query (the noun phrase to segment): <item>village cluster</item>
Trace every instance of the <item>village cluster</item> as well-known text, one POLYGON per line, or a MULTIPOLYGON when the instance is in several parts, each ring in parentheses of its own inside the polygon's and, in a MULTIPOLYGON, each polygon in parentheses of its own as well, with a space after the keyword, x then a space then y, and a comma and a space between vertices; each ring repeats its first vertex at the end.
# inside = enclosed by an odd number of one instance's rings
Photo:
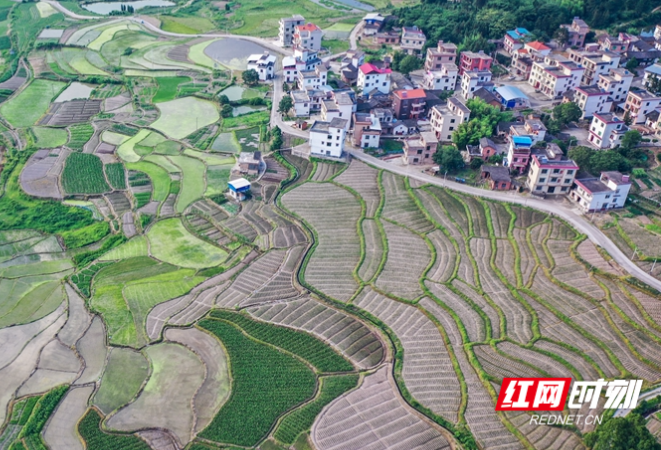
MULTIPOLYGON (((432 158, 441 146, 451 144, 459 125, 472 119, 467 100, 477 98, 504 111, 513 111, 514 121, 498 123, 493 136, 482 137, 477 144, 458 148, 466 164, 479 157, 485 163, 480 170, 481 183, 493 190, 528 189, 534 196, 568 196, 585 212, 624 207, 631 184, 629 177, 618 172, 603 172, 600 177, 585 178, 576 162, 570 159, 557 144, 540 117, 544 111, 562 103, 572 102, 579 107, 585 135, 572 143, 599 150, 616 148, 627 131, 634 130, 655 139, 660 135, 661 96, 655 93, 661 68, 656 62, 661 54, 661 27, 638 36, 622 33, 615 37, 605 34, 586 41, 591 29, 578 17, 563 27, 566 32, 566 41, 545 43, 533 40, 525 28, 510 30, 498 41, 495 53, 459 51, 454 43, 441 41, 425 50, 426 36, 418 27, 384 27, 389 18, 372 12, 365 16, 358 28, 358 39, 423 59, 423 68, 405 75, 391 69, 391 54, 375 61, 358 48, 339 55, 336 62, 318 57, 322 47, 322 30, 299 15, 281 19, 278 40, 280 46, 293 49, 293 55, 282 58, 282 79, 293 104, 287 115, 296 119, 291 125, 310 131, 309 155, 342 160, 349 150, 383 148, 385 142, 398 141, 403 148, 403 154, 382 153, 385 159, 400 158, 402 163, 444 172, 432 158), (495 76, 494 69, 501 57, 509 63, 506 73, 495 76), (637 73, 624 67, 632 59, 638 63, 637 73), (502 163, 486 164, 493 155, 502 155, 502 163)), ((269 53, 249 57, 248 69, 257 70, 261 81, 275 79, 277 58, 269 53)))

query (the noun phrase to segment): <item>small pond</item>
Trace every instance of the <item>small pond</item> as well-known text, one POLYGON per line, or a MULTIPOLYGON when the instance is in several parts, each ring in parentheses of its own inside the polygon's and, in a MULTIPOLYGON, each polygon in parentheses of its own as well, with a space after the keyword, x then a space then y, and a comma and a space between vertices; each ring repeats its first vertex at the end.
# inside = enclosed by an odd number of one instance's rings
POLYGON ((226 67, 236 70, 245 70, 247 65, 247 58, 252 54, 262 54, 266 49, 255 43, 246 40, 229 38, 215 41, 210 44, 204 49, 204 53, 208 56, 226 67))
POLYGON ((254 112, 266 110, 266 107, 262 106, 258 106, 242 105, 243 106, 234 107, 232 111, 234 117, 254 112))
POLYGON ((131 5, 136 10, 147 7, 164 7, 175 6, 174 2, 166 0, 138 0, 136 1, 114 2, 97 2, 82 5, 82 8, 97 14, 106 15, 113 11, 121 11, 121 5, 131 5))
POLYGON ((232 85, 219 93, 219 95, 226 95, 230 101, 237 101, 242 99, 243 92, 245 91, 245 88, 237 85, 232 85))

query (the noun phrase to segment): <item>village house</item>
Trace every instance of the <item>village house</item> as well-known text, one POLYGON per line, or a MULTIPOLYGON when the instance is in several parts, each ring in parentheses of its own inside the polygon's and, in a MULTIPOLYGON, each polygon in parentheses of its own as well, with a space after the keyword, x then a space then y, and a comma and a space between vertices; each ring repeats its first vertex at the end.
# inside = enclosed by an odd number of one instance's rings
POLYGON ((305 90, 312 89, 319 89, 322 87, 327 85, 327 70, 323 64, 317 66, 314 70, 306 71, 308 70, 298 72, 298 78, 297 80, 299 89, 305 90))
POLYGON ((509 140, 508 151, 506 160, 511 172, 522 174, 526 170, 531 154, 531 148, 533 144, 532 139, 528 136, 511 136, 507 139, 509 140))
POLYGON ((363 19, 363 30, 362 32, 363 36, 372 36, 379 32, 379 31, 383 25, 385 18, 378 13, 368 13, 363 19))
POLYGON ((516 28, 512 30, 506 31, 503 41, 503 45, 505 52, 511 55, 516 51, 522 48, 526 40, 530 37, 530 33, 527 29, 523 28, 516 28))
POLYGON ((496 96, 499 100, 502 107, 509 109, 522 108, 526 108, 530 107, 530 101, 527 95, 524 94, 518 87, 509 85, 498 86, 494 91, 496 96))
POLYGON ((429 70, 425 73, 422 84, 425 89, 430 90, 454 90, 456 85, 458 70, 457 66, 453 63, 442 63, 439 69, 429 70))
POLYGON ((452 140, 452 134, 457 130, 458 125, 469 120, 470 116, 470 111, 457 97, 450 97, 447 101, 447 105, 436 105, 431 108, 430 113, 430 122, 432 130, 439 142, 448 142, 452 140))
POLYGON ((574 17, 571 24, 564 24, 560 26, 568 30, 568 36, 567 45, 574 47, 582 47, 584 44, 586 35, 590 30, 589 26, 583 20, 578 17, 574 17))
POLYGON ((583 119, 592 117, 596 113, 598 114, 610 112, 612 105, 612 100, 609 92, 605 91, 595 84, 591 86, 580 86, 573 90, 566 93, 563 100, 565 102, 573 102, 581 109, 582 113, 581 118, 583 119))
POLYGON ((297 62, 297 68, 299 71, 304 70, 313 70, 322 63, 321 59, 318 56, 318 51, 296 46, 294 49, 294 56, 297 62))
POLYGON ((589 213, 595 211, 602 211, 624 207, 631 185, 629 175, 624 175, 619 172, 613 171, 608 172, 602 172, 599 178, 575 179, 575 186, 571 191, 570 198, 577 203, 580 209, 585 213, 589 213))
POLYGON ((295 82, 298 77, 298 71, 295 57, 287 56, 282 58, 283 74, 283 78, 284 82, 289 83, 295 82))
POLYGON ((511 65, 510 69, 510 73, 515 76, 520 77, 527 80, 530 76, 531 71, 532 67, 534 61, 528 51, 524 49, 519 49, 513 53, 511 65))
POLYGON ((461 152, 465 163, 469 164, 472 160, 476 158, 480 158, 486 161, 492 156, 496 154, 498 150, 494 142, 488 138, 484 137, 479 140, 479 145, 467 145, 467 149, 461 152))
POLYGON ((615 69, 619 66, 620 60, 620 55, 610 52, 592 52, 569 49, 567 53, 569 59, 582 66, 584 70, 582 77, 582 83, 586 85, 590 85, 597 82, 599 75, 607 75, 611 69, 615 69))
POLYGON ((576 174, 579 169, 578 165, 572 160, 565 158, 560 148, 556 145, 553 147, 550 146, 545 149, 531 155, 530 168, 528 173, 527 182, 528 187, 532 193, 537 194, 560 195, 568 193, 574 181, 576 174))
POLYGON ((279 22, 279 29, 278 42, 281 47, 291 47, 293 44, 293 40, 294 30, 296 26, 305 24, 305 19, 300 15, 294 15, 291 17, 285 18, 281 18, 279 22))
POLYGON ((599 39, 599 48, 604 51, 607 51, 615 53, 622 53, 628 50, 628 44, 617 37, 606 35, 599 39))
POLYGON ((466 51, 461 53, 459 68, 459 75, 463 75, 464 72, 471 71, 486 71, 490 70, 493 58, 487 55, 483 51, 475 52, 466 51))
POLYGON ((627 96, 624 107, 625 115, 628 114, 633 124, 643 124, 645 121, 645 116, 649 113, 661 107, 661 97, 653 94, 647 91, 630 91, 627 96))
POLYGON ((599 149, 615 148, 619 144, 624 134, 628 129, 622 120, 613 114, 609 113, 601 114, 593 114, 592 121, 590 125, 588 139, 589 143, 599 149))
POLYGON ((322 121, 331 122, 333 118, 337 118, 348 119, 346 125, 346 131, 349 130, 351 118, 354 112, 355 104, 351 95, 347 92, 331 92, 331 98, 323 101, 321 105, 321 115, 322 121))
POLYGON ((261 152, 258 151, 254 152, 240 152, 238 164, 239 166, 239 171, 244 174, 251 175, 258 175, 260 170, 261 160, 261 152))
POLYGON ((432 158, 437 149, 438 144, 438 140, 433 132, 421 132, 419 135, 408 138, 404 141, 404 163, 409 165, 428 164, 433 164, 433 159, 432 158))
POLYGON ((533 41, 525 43, 523 48, 527 53, 531 59, 535 61, 542 60, 551 53, 551 48, 539 41, 533 41))
POLYGON ((564 60, 549 56, 542 62, 534 62, 528 83, 551 99, 558 98, 568 91, 574 89, 580 85, 584 70, 581 66, 572 61, 564 60))
POLYGON ((418 119, 424 114, 426 102, 426 92, 422 89, 412 89, 410 90, 401 90, 393 91, 392 95, 393 101, 393 111, 396 119, 418 119))
POLYGON ((423 48, 426 42, 426 35, 416 26, 411 27, 403 27, 400 43, 401 50, 405 53, 411 55, 420 55, 423 48))
POLYGON ((643 77, 642 84, 645 88, 649 89, 650 87, 649 85, 651 80, 654 78, 661 80, 661 63, 656 63, 645 68, 643 77))
POLYGON ((354 127, 354 132, 352 138, 353 145, 362 148, 378 148, 380 144, 380 138, 382 130, 380 121, 375 115, 364 113, 354 113, 353 117, 354 127))
POLYGON ((310 117, 310 107, 311 101, 309 96, 306 90, 298 90, 296 91, 291 91, 290 96, 293 101, 293 105, 292 109, 296 117, 310 117))
POLYGON ((254 54, 249 56, 247 62, 247 70, 255 70, 259 76, 259 80, 263 82, 272 79, 274 76, 275 63, 277 59, 274 55, 270 55, 268 51, 261 54, 254 54))
POLYGON ((436 48, 431 47, 427 49, 424 67, 425 71, 436 71, 442 68, 443 64, 452 64, 456 68, 457 45, 439 40, 436 48))
POLYGON ((239 178, 228 182, 229 193, 231 197, 240 202, 245 200, 250 191, 251 183, 247 179, 243 178, 239 178))
POLYGON ((490 71, 486 70, 482 70, 478 71, 465 71, 461 78, 461 92, 462 96, 465 100, 472 99, 474 92, 478 89, 483 88, 489 91, 493 91, 494 87, 494 83, 491 81, 492 75, 490 71))
POLYGON ((624 102, 627 96, 633 80, 633 74, 624 68, 616 68, 614 69, 610 69, 608 74, 600 74, 597 84, 600 88, 609 93, 614 103, 624 102))
POLYGON ((369 114, 375 116, 379 121, 382 133, 386 135, 393 134, 393 129, 394 116, 392 108, 373 108, 369 114))
POLYGON ((384 94, 388 94, 390 91, 390 76, 393 70, 389 69, 382 69, 371 63, 365 63, 359 67, 357 81, 357 85, 362 95, 370 95, 371 92, 375 90, 384 94))
POLYGON ((322 31, 317 25, 310 23, 298 25, 294 26, 293 42, 294 46, 300 47, 315 51, 319 51, 321 49, 322 31))
POLYGON ((512 189, 512 183, 509 171, 505 166, 482 165, 480 171, 480 178, 487 181, 491 190, 502 190, 504 191, 512 189))
POLYGON ((547 129, 543 122, 539 119, 533 118, 528 118, 522 123, 517 122, 510 124, 509 136, 528 137, 531 139, 533 145, 539 142, 544 142, 547 130, 547 129))
POLYGON ((310 130, 310 137, 309 142, 311 155, 322 156, 327 156, 337 158, 341 158, 344 150, 344 143, 346 135, 346 125, 347 119, 334 118, 331 122, 315 121, 310 130))
POLYGON ((502 109, 502 99, 494 94, 494 93, 480 86, 473 94, 473 98, 478 98, 488 104, 497 108, 502 109))
POLYGON ((400 33, 392 30, 377 33, 375 36, 376 43, 379 45, 397 45, 400 41, 400 33))
POLYGON ((357 50, 348 50, 341 61, 341 80, 351 86, 355 85, 357 81, 358 69, 364 62, 365 56, 364 52, 357 50))

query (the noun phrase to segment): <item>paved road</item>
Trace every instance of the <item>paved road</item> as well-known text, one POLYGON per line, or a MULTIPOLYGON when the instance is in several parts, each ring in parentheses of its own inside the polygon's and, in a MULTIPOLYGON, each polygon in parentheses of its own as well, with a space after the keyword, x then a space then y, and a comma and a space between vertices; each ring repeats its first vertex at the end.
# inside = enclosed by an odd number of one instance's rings
POLYGON ((587 221, 584 215, 578 210, 554 202, 528 197, 524 197, 514 192, 492 191, 478 188, 428 175, 421 172, 413 166, 400 166, 377 159, 359 150, 350 150, 352 156, 373 166, 416 179, 428 183, 446 187, 453 190, 490 199, 515 203, 535 208, 555 215, 567 221, 581 233, 586 235, 594 243, 602 247, 612 256, 614 260, 628 272, 651 286, 661 291, 661 282, 644 271, 629 259, 629 255, 625 255, 605 234, 595 226, 587 221))
MULTIPOLYGON (((661 395, 661 386, 660 386, 641 394, 638 401, 639 405, 643 400, 649 400, 658 396, 661 395)), ((624 417, 632 411, 629 409, 619 409, 615 412, 614 417, 624 417)))

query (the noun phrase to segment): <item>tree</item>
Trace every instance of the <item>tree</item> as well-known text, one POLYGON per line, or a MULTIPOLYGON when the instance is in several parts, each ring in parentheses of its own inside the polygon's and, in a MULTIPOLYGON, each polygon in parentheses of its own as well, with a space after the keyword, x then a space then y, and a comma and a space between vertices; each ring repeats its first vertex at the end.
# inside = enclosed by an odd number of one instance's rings
POLYGON ((569 158, 573 160, 583 171, 591 172, 590 160, 591 156, 595 153, 595 150, 584 146, 578 146, 571 149, 568 154, 569 158))
POLYGON ((450 173, 454 173, 463 168, 464 164, 461 154, 457 148, 450 145, 439 147, 433 156, 434 163, 441 165, 441 171, 446 171, 450 173))
POLYGON ((661 94, 661 79, 654 74, 651 74, 647 81, 645 85, 645 88, 649 91, 657 95, 661 94))
POLYGON ((623 121, 625 125, 629 126, 632 122, 632 118, 629 110, 627 110, 624 115, 623 117, 623 121))
POLYGON ((568 42, 569 38, 569 34, 567 29, 563 27, 559 28, 554 32, 553 37, 556 41, 563 45, 564 45, 568 42))
POLYGON ((568 103, 563 103, 554 107, 553 112, 553 118, 557 121, 562 125, 566 125, 571 122, 574 122, 580 119, 582 115, 582 111, 575 103, 571 102, 566 102, 568 103))
POLYGON ((635 73, 636 71, 636 69, 639 65, 639 61, 634 57, 633 57, 629 60, 628 60, 625 66, 626 69, 630 71, 635 73))
POLYGON ((254 69, 250 69, 242 72, 242 78, 244 82, 245 83, 250 86, 255 85, 259 82, 259 75, 254 69))
POLYGON ((603 171, 628 171, 630 168, 630 164, 618 152, 611 150, 605 151, 596 151, 590 158, 590 172, 594 175, 596 175, 603 171))
POLYGON ((396 71, 400 71, 399 67, 400 63, 406 56, 406 54, 400 51, 395 51, 392 57, 391 64, 391 68, 396 71))
POLYGON ((230 101, 227 95, 223 94, 219 96, 219 102, 221 105, 225 105, 230 103, 230 101))
POLYGON ((488 160, 489 163, 492 164, 502 164, 504 159, 504 158, 503 154, 495 154, 491 156, 490 156, 488 160))
POLYGON ((626 132, 622 138, 620 145, 622 149, 629 150, 634 149, 642 141, 642 137, 639 131, 635 130, 630 130, 626 132))
POLYGON ((233 113, 233 109, 231 105, 229 104, 224 104, 221 109, 221 117, 226 118, 232 117, 233 113))
POLYGON ((477 170, 484 164, 484 160, 481 158, 473 158, 475 159, 471 160, 469 167, 473 170, 477 170))
POLYGON ((280 101, 278 107, 278 112, 282 114, 288 114, 288 113, 293 107, 294 106, 292 98, 289 96, 284 96, 280 101))
POLYGON ((492 136, 498 122, 511 120, 511 113, 507 112, 501 112, 498 108, 491 105, 478 98, 474 98, 467 101, 466 105, 471 111, 471 118, 469 122, 464 122, 459 125, 452 136, 452 141, 458 148, 463 149, 467 145, 473 145, 477 144, 480 138, 492 136))
POLYGON ((627 450, 631 449, 644 450, 661 450, 661 445, 656 440, 646 427, 645 419, 639 414, 633 412, 624 417, 613 418, 604 423, 595 430, 585 436, 585 442, 588 447, 593 450, 627 450))
POLYGON ((408 55, 403 58, 399 64, 399 71, 407 75, 412 71, 420 69, 423 65, 423 61, 415 56, 411 55, 408 55))

